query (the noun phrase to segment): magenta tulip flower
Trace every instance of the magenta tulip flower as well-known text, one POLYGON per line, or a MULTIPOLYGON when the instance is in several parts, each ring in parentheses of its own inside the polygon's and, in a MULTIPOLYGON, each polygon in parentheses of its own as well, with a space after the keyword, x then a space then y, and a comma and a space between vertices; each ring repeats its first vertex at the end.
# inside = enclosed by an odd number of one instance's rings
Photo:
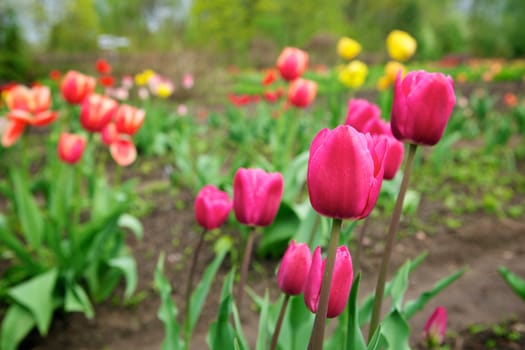
POLYGON ((277 62, 277 67, 283 79, 290 81, 294 80, 301 76, 306 69, 308 64, 308 54, 304 51, 297 48, 291 47, 285 47, 279 56, 277 62))
POLYGON ((357 130, 364 133, 368 132, 372 129, 374 124, 380 119, 381 112, 379 107, 375 104, 371 103, 365 99, 349 99, 347 117, 345 123, 353 127, 357 130))
POLYGON ((273 221, 279 208, 283 192, 283 176, 279 173, 268 173, 261 169, 252 168, 248 169, 244 168, 239 168, 234 176, 233 201, 233 206, 236 218, 240 223, 252 226, 269 226, 273 221))
POLYGON ((441 138, 451 114, 456 100, 454 90, 454 84, 452 78, 441 73, 430 73, 421 70, 408 73, 403 79, 400 73, 395 80, 391 122, 393 135, 399 140, 411 143, 431 146, 436 144, 441 138))
POLYGON ((199 225, 208 230, 211 230, 220 227, 227 219, 233 205, 227 193, 220 190, 212 185, 206 185, 199 191, 194 204, 194 210, 196 219, 199 225))
POLYGON ((307 244, 303 243, 297 244, 292 240, 284 255, 278 270, 277 279, 279 287, 285 294, 292 295, 297 295, 302 293, 304 288, 305 282, 310 270, 312 255, 310 249, 307 244))
POLYGON ((312 103, 316 96, 317 92, 317 84, 315 81, 299 78, 290 83, 288 91, 288 102, 292 105, 299 108, 306 108, 312 103))
MULTIPOLYGON (((351 256, 346 246, 341 246, 337 248, 332 282, 329 294, 327 317, 330 318, 337 317, 344 309, 347 303, 353 280, 353 269, 351 256)), ((314 252, 310 269, 304 290, 304 300, 306 305, 311 312, 316 313, 318 306, 322 281, 326 260, 322 260, 320 247, 317 247, 314 252)))
POLYGON ((390 180, 394 178, 402 163, 404 155, 404 144, 392 136, 392 134, 388 135, 378 136, 386 139, 387 144, 384 165, 384 174, 383 178, 386 180, 390 180))
POLYGON ((427 343, 430 347, 434 347, 438 346, 442 344, 445 338, 446 329, 447 325, 447 313, 445 307, 436 307, 436 308, 425 324, 423 334, 423 336, 427 343))
POLYGON ((376 204, 383 178, 386 147, 386 141, 379 138, 373 138, 370 134, 364 135, 348 125, 341 125, 332 130, 324 129, 317 134, 311 144, 307 178, 309 195, 312 206, 318 213, 329 217, 343 219, 361 219, 366 217, 376 204))

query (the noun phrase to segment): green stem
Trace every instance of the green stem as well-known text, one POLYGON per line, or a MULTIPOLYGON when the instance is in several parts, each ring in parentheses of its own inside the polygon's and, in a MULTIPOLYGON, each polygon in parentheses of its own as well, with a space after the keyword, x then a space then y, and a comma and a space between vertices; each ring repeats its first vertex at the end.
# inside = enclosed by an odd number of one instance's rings
POLYGON ((237 288, 237 292, 236 296, 238 309, 240 310, 242 306, 243 297, 244 293, 244 286, 246 282, 248 270, 250 263, 252 252, 255 235, 255 226, 250 231, 246 244, 244 253, 243 262, 241 268, 241 272, 239 284, 237 288))
POLYGON ((290 298, 290 294, 285 294, 285 298, 281 306, 280 312, 278 318, 275 329, 272 339, 271 346, 270 350, 276 350, 277 348, 278 339, 280 332, 285 313, 286 313, 287 306, 290 298))
POLYGON ((363 225, 359 233, 359 235, 353 261, 354 272, 356 273, 360 271, 361 259, 362 254, 364 237, 369 225, 369 216, 364 219, 363 225))
POLYGON ((335 260, 337 248, 339 241, 339 237, 341 229, 342 221, 341 219, 333 218, 332 229, 329 245, 327 258, 321 287, 320 296, 317 312, 315 317, 313 329, 308 348, 310 350, 322 350, 323 346, 325 326, 328 306, 329 296, 335 264, 335 260))
POLYGON ((391 219, 385 247, 383 254, 375 292, 375 297, 372 317, 369 330, 368 338, 369 342, 379 324, 380 315, 384 293, 387 272, 391 254, 392 252, 396 233, 402 212, 403 204, 413 166, 414 157, 417 148, 417 144, 410 144, 408 155, 402 182, 391 219))
POLYGON ((316 215, 314 223, 312 227, 308 241, 308 246, 311 248, 313 248, 314 240, 315 235, 320 222, 320 215, 316 215))
POLYGON ((197 263, 199 254, 203 244, 205 235, 207 231, 205 228, 201 233, 197 245, 193 254, 192 261, 188 278, 187 283, 185 294, 185 302, 186 300, 185 309, 185 317, 184 324, 186 343, 186 348, 189 349, 191 338, 190 329, 190 315, 191 307, 190 309, 191 296, 191 292, 193 284, 193 276, 194 278, 197 263))

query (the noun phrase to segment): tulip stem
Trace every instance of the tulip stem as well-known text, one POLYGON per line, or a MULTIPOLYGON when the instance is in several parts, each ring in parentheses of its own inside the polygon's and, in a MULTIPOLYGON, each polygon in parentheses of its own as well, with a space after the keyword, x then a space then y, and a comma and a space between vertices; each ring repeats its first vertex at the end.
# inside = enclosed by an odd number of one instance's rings
POLYGON ((276 325, 272 339, 271 346, 270 350, 276 350, 277 348, 278 339, 280 332, 285 313, 286 313, 287 306, 290 298, 290 294, 285 294, 285 297, 281 306, 281 307, 276 325))
POLYGON ((193 253, 192 261, 186 287, 185 294, 185 302, 186 300, 185 309, 185 318, 184 323, 187 348, 189 348, 190 334, 189 335, 190 320, 189 322, 191 309, 190 307, 192 286, 199 254, 203 244, 205 235, 207 231, 205 228, 201 233, 196 247, 193 253))
POLYGON ((310 234, 308 241, 308 246, 311 248, 313 248, 315 234, 316 234, 320 221, 320 215, 315 215, 315 220, 313 224, 311 229, 310 234))
POLYGON ((369 225, 369 216, 364 219, 363 224, 359 233, 356 249, 354 256, 353 262, 354 270, 355 272, 359 272, 361 267, 361 259, 363 248, 363 243, 365 235, 369 225))
POLYGON ((381 264, 376 286, 373 312, 369 330, 368 339, 370 341, 379 324, 379 320, 384 293, 387 272, 397 230, 402 212, 403 204, 413 166, 414 157, 416 152, 417 146, 416 144, 409 144, 409 152, 401 185, 392 215, 381 264))
POLYGON ((247 275, 252 253, 253 246, 255 235, 255 228, 251 228, 246 244, 243 258, 243 262, 241 268, 241 272, 239 284, 237 288, 237 294, 236 296, 238 309, 241 309, 244 292, 244 286, 246 282, 247 275))
POLYGON ((308 348, 308 350, 322 350, 323 346, 325 326, 328 308, 329 294, 331 287, 337 249, 341 229, 342 221, 341 219, 334 218, 332 224, 332 230, 328 249, 328 253, 321 287, 320 296, 317 312, 315 317, 313 329, 308 348))

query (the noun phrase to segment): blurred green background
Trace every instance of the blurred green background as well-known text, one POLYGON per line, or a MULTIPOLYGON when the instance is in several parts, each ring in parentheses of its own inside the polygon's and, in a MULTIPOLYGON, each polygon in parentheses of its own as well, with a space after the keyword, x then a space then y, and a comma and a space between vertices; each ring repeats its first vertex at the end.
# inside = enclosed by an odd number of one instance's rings
POLYGON ((525 55, 525 0, 331 0, 322 5, 315 0, 231 0, 3 0, 0 5, 0 82, 22 79, 43 73, 32 62, 53 55, 88 53, 96 55, 102 51, 122 54, 131 53, 178 53, 191 51, 207 57, 209 64, 263 67, 274 61, 277 53, 282 47, 288 45, 301 47, 311 52, 313 62, 328 64, 336 58, 334 44, 340 36, 351 36, 363 45, 363 60, 375 61, 386 57, 384 42, 386 36, 392 29, 402 29, 412 34, 418 41, 416 60, 439 59, 446 55, 515 58, 525 55))

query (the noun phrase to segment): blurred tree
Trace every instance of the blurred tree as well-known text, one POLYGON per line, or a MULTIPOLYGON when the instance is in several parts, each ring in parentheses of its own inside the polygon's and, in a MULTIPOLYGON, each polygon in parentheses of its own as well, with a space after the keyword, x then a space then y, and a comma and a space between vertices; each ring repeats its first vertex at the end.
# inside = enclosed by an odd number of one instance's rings
POLYGON ((510 52, 508 39, 504 33, 502 13, 506 5, 506 1, 481 0, 472 0, 469 12, 469 43, 471 53, 477 56, 489 56, 493 57, 498 56, 504 57, 509 56, 510 52))
POLYGON ((24 43, 20 34, 20 30, 18 20, 16 14, 12 8, 2 8, 0 11, 0 84, 10 81, 21 81, 25 80, 30 65, 29 62, 29 57, 24 43))
POLYGON ((523 22, 525 19, 525 0, 507 0, 503 15, 503 25, 507 34, 506 36, 510 47, 510 53, 512 57, 523 57, 525 54, 525 27, 523 22))

